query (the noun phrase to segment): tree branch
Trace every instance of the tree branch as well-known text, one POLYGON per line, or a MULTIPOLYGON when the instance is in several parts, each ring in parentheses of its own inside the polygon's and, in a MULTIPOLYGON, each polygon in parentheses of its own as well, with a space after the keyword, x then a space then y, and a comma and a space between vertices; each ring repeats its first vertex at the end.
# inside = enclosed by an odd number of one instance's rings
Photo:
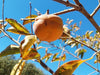
POLYGON ((78 10, 80 9, 78 6, 71 3, 67 0, 68 1, 58 0, 52 0, 58 2, 65 5, 69 7, 73 7, 78 10))
POLYGON ((51 73, 51 74, 55 74, 54 73, 44 62, 43 63, 41 59, 40 62, 41 66, 51 73))
MULTIPOLYGON (((73 54, 67 50, 65 50, 59 47, 54 45, 55 44, 49 44, 45 43, 45 44, 50 45, 57 48, 58 49, 63 50, 67 53, 78 59, 82 59, 78 57, 73 54)), ((100 71, 91 65, 86 62, 83 62, 98 72, 100 72, 100 71)), ((96 54, 91 55, 94 56, 96 54)))
MULTIPOLYGON (((83 62, 98 72, 100 72, 100 71, 88 63, 87 62, 83 62)), ((78 59, 80 59, 80 58, 71 53, 67 50, 65 50, 66 52, 67 53, 78 59)))
POLYGON ((2 23, 3 26, 3 30, 4 28, 4 4, 5 0, 3 0, 2 11, 2 19, 3 23, 2 21, 3 25, 2 23))
POLYGON ((68 1, 66 2, 62 0, 53 0, 60 3, 70 7, 67 5, 76 9, 80 12, 91 22, 92 24, 97 29, 98 32, 100 32, 100 28, 98 25, 95 21, 92 16, 90 16, 90 14, 85 10, 81 3, 79 2, 79 0, 75 0, 75 3, 78 4, 78 6, 70 3, 68 1), (80 5, 80 6, 79 5, 80 5))
POLYGON ((68 37, 69 35, 69 38, 85 46, 91 49, 96 52, 98 51, 96 50, 90 46, 82 42, 77 40, 67 33, 65 33, 68 37))
POLYGON ((71 9, 67 9, 53 14, 55 15, 59 15, 63 14, 74 11, 77 11, 77 9, 73 8, 69 8, 71 9))
POLYGON ((94 10, 90 16, 94 16, 99 9, 100 7, 100 2, 98 5, 94 10))
POLYGON ((81 2, 80 4, 79 0, 74 0, 77 5, 80 6, 81 6, 81 2))

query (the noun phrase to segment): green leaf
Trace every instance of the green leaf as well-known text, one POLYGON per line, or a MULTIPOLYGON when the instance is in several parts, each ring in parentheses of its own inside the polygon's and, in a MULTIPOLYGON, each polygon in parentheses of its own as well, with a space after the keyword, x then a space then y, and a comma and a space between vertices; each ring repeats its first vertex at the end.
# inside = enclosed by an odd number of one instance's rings
MULTIPOLYGON (((34 20, 24 20, 23 23, 23 25, 36 21, 34 20)), ((30 15, 32 16, 28 16, 24 19, 29 19, 36 18, 38 16, 36 15, 30 15)))
POLYGON ((30 34, 28 30, 22 25, 17 22, 16 20, 12 19, 6 19, 8 18, 4 19, 13 27, 17 30, 15 31, 17 31, 24 34, 30 34))
POLYGON ((19 46, 14 45, 10 45, 0 53, 0 57, 6 56, 9 55, 16 54, 20 53, 20 49, 19 46))

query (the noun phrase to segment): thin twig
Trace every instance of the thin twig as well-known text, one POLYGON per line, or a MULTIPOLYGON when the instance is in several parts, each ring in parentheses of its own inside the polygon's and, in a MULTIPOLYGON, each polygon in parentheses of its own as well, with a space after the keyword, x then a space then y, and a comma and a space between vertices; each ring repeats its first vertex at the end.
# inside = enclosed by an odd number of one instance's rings
POLYGON ((2 21, 3 25, 2 23, 3 26, 3 30, 4 28, 4 2, 6 1, 3 0, 2 11, 2 17, 3 23, 2 21))
POLYGON ((59 69, 61 61, 61 56, 63 55, 65 47, 64 49, 63 47, 62 51, 59 62, 58 67, 59 69))
POLYGON ((19 43, 19 41, 21 37, 21 36, 20 34, 17 40, 19 43))
POLYGON ((94 71, 88 74, 89 75, 90 75, 98 71, 94 71))
POLYGON ((98 5, 94 10, 90 16, 94 16, 99 9, 100 7, 100 2, 98 5))
POLYGON ((6 36, 4 35, 0 37, 0 39, 6 36))
POLYGON ((9 37, 11 36, 7 34, 4 30, 0 29, 4 34, 6 36, 17 44, 20 45, 20 43, 11 37, 9 37))
POLYGON ((74 8, 79 10, 80 8, 76 5, 73 4, 68 1, 60 0, 52 0, 58 2, 65 5, 69 7, 74 7, 74 8))
MULTIPOLYGON (((32 20, 30 24, 31 26, 31 32, 33 35, 33 31, 32 22, 32 20)), ((30 19, 31 17, 31 13, 32 9, 31 2, 30 3, 30 19)))
MULTIPOLYGON (((91 65, 86 62, 83 62, 95 70, 99 72, 100 72, 100 71, 91 65)), ((66 52, 67 53, 78 59, 80 59, 80 58, 71 53, 67 50, 65 50, 66 52)))
MULTIPOLYGON (((69 54, 78 59, 82 59, 78 57, 73 54, 67 50, 64 50, 65 52, 69 54)), ((100 72, 100 71, 91 65, 86 62, 83 62, 98 72, 100 72)), ((48 44, 61 50, 63 49, 59 47, 54 45, 55 44, 48 44)), ((96 54, 94 53, 92 57, 96 54)), ((45 44, 47 44, 46 42, 45 44)))
POLYGON ((74 0, 77 5, 80 6, 81 6, 81 2, 80 4, 79 0, 74 0))
POLYGON ((73 8, 69 8, 71 9, 67 9, 53 14, 55 15, 59 15, 63 14, 74 11, 77 11, 77 9, 73 8))
MULTIPOLYGON (((75 11, 77 11, 77 9, 73 8, 69 8, 71 9, 67 9, 59 12, 53 13, 55 15, 59 15, 70 12, 75 11)), ((21 18, 22 21, 29 20, 35 20, 35 18, 31 18, 27 19, 25 18, 21 18)))
POLYGON ((85 9, 79 1, 77 0, 79 2, 76 4, 80 4, 80 6, 72 4, 67 1, 68 2, 61 0, 53 0, 55 1, 65 5, 68 6, 72 7, 76 9, 84 15, 93 25, 97 30, 99 32, 100 32, 100 28, 96 22, 93 18, 91 15, 90 17, 90 15, 85 9))
POLYGON ((41 66, 52 74, 54 74, 53 70, 48 67, 42 60, 38 61, 36 59, 32 59, 33 61, 38 62, 39 62, 41 66))
POLYGON ((35 18, 30 18, 28 19, 24 18, 19 19, 22 21, 29 20, 35 20, 35 18))

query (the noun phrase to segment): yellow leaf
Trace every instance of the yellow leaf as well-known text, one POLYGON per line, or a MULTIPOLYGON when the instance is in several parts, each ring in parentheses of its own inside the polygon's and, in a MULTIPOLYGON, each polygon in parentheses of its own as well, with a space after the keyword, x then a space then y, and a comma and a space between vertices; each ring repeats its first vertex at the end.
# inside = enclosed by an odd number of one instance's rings
POLYGON ((29 34, 29 32, 23 25, 19 24, 16 20, 12 19, 6 19, 8 18, 4 19, 12 26, 17 30, 15 31, 18 31, 25 34, 29 34))
POLYGON ((95 59, 94 63, 100 63, 100 52, 97 52, 96 57, 96 61, 95 59))
POLYGON ((61 58, 62 61, 65 61, 66 59, 66 55, 64 53, 63 56, 61 58))
POLYGON ((34 35, 28 35, 23 39, 25 40, 21 41, 20 48, 21 55, 23 58, 24 54, 26 54, 27 53, 29 49, 30 49, 37 39, 38 38, 34 35))
POLYGON ((48 58, 49 56, 50 58, 52 54, 51 53, 47 53, 42 59, 42 60, 48 58))
POLYGON ((60 67, 58 69, 53 75, 72 75, 72 74, 77 67, 84 62, 93 58, 92 56, 92 58, 84 60, 76 60, 70 61, 66 63, 65 63, 60 67))
POLYGON ((13 32, 12 33, 25 35, 29 35, 29 32, 28 34, 23 32, 24 31, 19 31, 14 28, 15 27, 10 27, 6 30, 9 32, 13 32))
POLYGON ((29 49, 27 53, 24 54, 22 58, 25 60, 35 59, 40 60, 40 54, 38 53, 36 49, 32 48, 30 49, 29 49))
MULTIPOLYGON (((23 25, 30 23, 36 20, 24 20, 23 23, 23 25)), ((32 16, 28 16, 24 19, 29 19, 36 18, 38 16, 36 15, 30 15, 32 16)))
POLYGON ((22 70, 25 64, 25 61, 19 60, 19 61, 13 68, 10 74, 11 75, 21 75, 22 70))

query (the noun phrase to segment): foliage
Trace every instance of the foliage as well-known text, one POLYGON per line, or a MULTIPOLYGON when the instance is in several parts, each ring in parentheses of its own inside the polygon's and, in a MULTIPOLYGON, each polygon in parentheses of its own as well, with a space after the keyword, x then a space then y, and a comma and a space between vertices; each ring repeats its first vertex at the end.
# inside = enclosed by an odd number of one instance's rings
MULTIPOLYGON (((90 14, 85 10, 83 6, 79 1, 80 0, 74 0, 75 4, 70 3, 68 0, 67 1, 61 0, 53 0, 55 1, 63 4, 67 6, 73 7, 72 9, 61 11, 63 12, 54 13, 54 15, 60 15, 69 12, 78 10, 76 11, 78 11, 84 15, 94 26, 97 30, 98 31, 87 31, 82 35, 77 35, 77 33, 80 29, 81 23, 82 23, 80 20, 79 24, 75 23, 73 23, 74 19, 70 20, 68 18, 66 22, 63 26, 63 33, 60 38, 59 38, 57 43, 63 43, 63 47, 62 45, 60 46, 57 45, 53 42, 46 42, 39 40, 39 39, 33 32, 32 23, 34 23, 36 17, 39 16, 40 16, 40 14, 34 15, 31 14, 24 19, 21 20, 23 20, 23 24, 21 24, 14 19, 10 18, 6 18, 5 21, 6 22, 5 24, 4 21, 1 21, 2 24, 0 24, 0 33, 2 33, 18 45, 14 45, 12 44, 5 48, 0 54, 1 59, 0 60, 2 60, 0 64, 0 65, 2 68, 0 70, 1 74, 0 75, 4 75, 4 73, 10 74, 13 75, 33 75, 43 75, 42 71, 36 69, 33 64, 27 64, 27 62, 25 67, 25 63, 27 60, 31 60, 35 62, 40 63, 41 66, 47 70, 53 75, 64 75, 69 74, 67 75, 72 75, 74 71, 78 66, 84 62, 85 63, 92 68, 98 72, 100 72, 98 68, 97 69, 95 68, 91 65, 87 63, 86 62, 86 61, 91 59, 95 56, 96 56, 94 63, 100 63, 100 50, 99 52, 100 46, 100 29, 93 18, 94 15, 97 11, 100 6, 91 14, 90 14), (55 62, 59 61, 59 68, 55 71, 57 72, 53 72, 46 64, 51 58, 51 62, 55 62), (12 55, 13 54, 21 54, 21 58, 19 61, 9 57, 6 58, 2 56, 12 55), (67 54, 69 54, 78 59, 79 60, 72 60, 63 64, 64 65, 60 65, 61 62, 65 62, 67 59, 67 54), (83 59, 85 55, 86 52, 87 54, 87 50, 86 47, 93 51, 93 54, 90 55, 89 56, 90 59, 86 58, 87 59, 83 59), (19 36, 18 40, 16 40, 12 37, 9 35, 11 34, 7 32, 9 32, 22 36, 19 36), (31 33, 25 26, 23 26, 28 24, 32 25, 31 26, 31 33), (39 53, 39 50, 43 50, 41 49, 45 49, 43 57, 41 53, 39 53), (5 29, 7 25, 6 23, 8 23, 8 24, 12 26, 5 31, 5 29), (71 53, 71 50, 67 50, 67 47, 69 47, 76 53, 71 53), (41 46, 40 46, 41 44, 48 45, 47 47, 41 46), (24 34, 24 39, 21 40, 20 38, 23 37, 24 34), (46 63, 42 62, 45 58, 45 62, 46 63), (5 64, 2 63, 6 62, 5 63, 5 64), (32 71, 35 70, 35 72, 32 71), (92 57, 90 56, 92 55, 92 57), (12 72, 11 70, 12 68, 12 72), (17 62, 19 63, 16 63, 17 62), (1 65, 2 64, 4 65, 1 65)), ((45 13, 49 15, 49 10, 45 13)), ((46 24, 46 19, 43 18, 45 22, 46 24)), ((47 39, 51 38, 52 37, 48 37, 47 39)), ((31 5, 30 7, 30 12, 31 10, 31 5)), ((37 13, 39 12, 37 9, 37 13)), ((44 36, 46 35, 44 34, 43 34, 44 36)), ((41 23, 40 24, 41 26, 41 23)))
MULTIPOLYGON (((5 57, 1 57, 0 60, 0 75, 10 75, 10 73, 14 65, 17 64, 18 60, 16 60, 14 56, 7 56, 5 57)), ((42 71, 35 67, 35 65, 31 63, 26 63, 23 70, 21 75, 44 75, 44 73, 42 71)))

